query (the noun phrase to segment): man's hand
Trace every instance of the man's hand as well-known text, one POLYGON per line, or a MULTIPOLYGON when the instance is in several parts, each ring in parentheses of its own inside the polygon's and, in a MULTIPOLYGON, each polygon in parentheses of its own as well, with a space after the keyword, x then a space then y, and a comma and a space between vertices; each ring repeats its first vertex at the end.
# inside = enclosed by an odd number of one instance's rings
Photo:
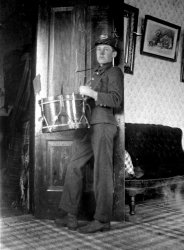
POLYGON ((96 100, 95 101, 97 100, 97 92, 93 90, 88 86, 80 86, 79 89, 79 93, 82 95, 84 95, 92 98, 96 100))

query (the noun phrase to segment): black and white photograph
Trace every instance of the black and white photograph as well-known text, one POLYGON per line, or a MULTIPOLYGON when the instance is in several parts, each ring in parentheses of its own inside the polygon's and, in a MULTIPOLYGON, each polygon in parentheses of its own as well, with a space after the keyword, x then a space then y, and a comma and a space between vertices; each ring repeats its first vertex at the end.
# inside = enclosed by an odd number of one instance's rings
POLYGON ((141 50, 142 54, 152 55, 153 56, 173 61, 176 61, 177 59, 178 46, 181 28, 181 27, 165 21, 159 19, 152 16, 146 15, 145 17, 144 38, 141 50))
POLYGON ((184 250, 184 244, 184 24, 184 0, 178 0, 123 0, 116 1, 104 0, 0 0, 0 249, 5 250, 184 250))

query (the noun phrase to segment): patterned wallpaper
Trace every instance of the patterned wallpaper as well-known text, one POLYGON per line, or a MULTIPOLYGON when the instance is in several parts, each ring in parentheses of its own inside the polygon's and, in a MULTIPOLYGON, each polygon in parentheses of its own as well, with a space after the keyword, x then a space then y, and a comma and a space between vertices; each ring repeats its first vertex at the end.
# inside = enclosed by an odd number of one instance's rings
POLYGON ((181 31, 177 62, 168 61, 140 54, 140 49, 141 37, 137 37, 136 50, 134 69, 134 75, 125 74, 125 87, 124 91, 125 95, 125 122, 136 123, 149 123, 167 125, 174 127, 180 127, 184 130, 184 82, 180 81, 181 56, 182 40, 184 25, 184 0, 153 0, 149 1, 145 0, 125 0, 124 2, 139 9, 139 13, 138 32, 141 32, 141 25, 145 15, 150 15, 181 26, 181 31))

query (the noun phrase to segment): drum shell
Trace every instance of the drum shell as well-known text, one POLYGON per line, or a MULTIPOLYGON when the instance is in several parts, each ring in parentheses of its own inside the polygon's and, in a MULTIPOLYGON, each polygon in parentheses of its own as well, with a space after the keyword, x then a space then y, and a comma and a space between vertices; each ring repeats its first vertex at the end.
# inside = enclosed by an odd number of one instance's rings
POLYGON ((42 126, 42 132, 46 133, 49 132, 55 132, 74 129, 83 128, 89 127, 89 124, 85 115, 85 109, 84 111, 85 105, 82 96, 78 94, 71 94, 67 95, 60 95, 41 99, 40 104, 42 112, 42 119, 43 117, 42 126))

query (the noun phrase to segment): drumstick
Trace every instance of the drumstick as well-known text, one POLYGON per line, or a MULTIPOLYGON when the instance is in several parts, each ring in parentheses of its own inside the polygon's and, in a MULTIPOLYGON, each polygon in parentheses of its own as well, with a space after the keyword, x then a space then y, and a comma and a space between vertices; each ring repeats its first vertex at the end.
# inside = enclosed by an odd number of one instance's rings
POLYGON ((63 84, 61 87, 61 95, 63 95, 63 84))
MULTIPOLYGON (((87 84, 86 81, 86 76, 84 76, 84 84, 82 85, 80 81, 80 86, 85 86, 87 84)), ((85 102, 87 100, 87 96, 83 95, 81 95, 82 98, 85 102)))

